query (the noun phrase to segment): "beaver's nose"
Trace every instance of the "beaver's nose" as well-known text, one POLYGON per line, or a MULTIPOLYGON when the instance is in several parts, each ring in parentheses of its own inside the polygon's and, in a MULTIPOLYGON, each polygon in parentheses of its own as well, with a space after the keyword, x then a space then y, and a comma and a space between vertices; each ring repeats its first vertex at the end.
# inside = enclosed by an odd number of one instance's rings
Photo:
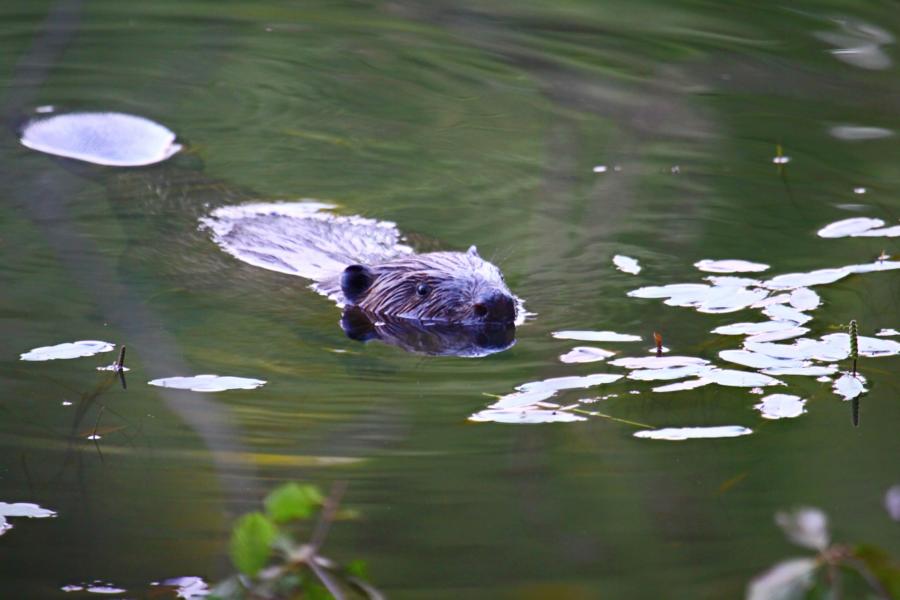
POLYGON ((473 311, 476 317, 483 321, 492 322, 511 322, 515 320, 516 314, 516 310, 515 303, 512 298, 501 292, 493 292, 481 296, 473 306, 473 311))

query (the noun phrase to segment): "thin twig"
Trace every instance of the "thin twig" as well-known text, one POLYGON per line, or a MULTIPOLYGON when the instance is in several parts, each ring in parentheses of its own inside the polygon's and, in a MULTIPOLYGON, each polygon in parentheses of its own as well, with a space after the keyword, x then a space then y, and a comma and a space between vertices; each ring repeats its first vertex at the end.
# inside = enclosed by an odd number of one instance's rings
POLYGON ((854 557, 846 557, 843 562, 855 570, 865 579, 868 584, 877 595, 884 600, 890 600, 891 597, 888 592, 883 586, 881 582, 871 571, 864 562, 854 557))
POLYGON ((115 364, 117 370, 122 370, 124 366, 124 362, 126 351, 126 346, 122 345, 120 349, 119 355, 115 364))
POLYGON ((327 572, 327 571, 317 564, 315 555, 307 563, 309 567, 336 600, 344 600, 344 596, 342 591, 339 586, 335 583, 327 572))
POLYGON ((332 487, 330 494, 326 499, 323 508, 311 537, 310 545, 315 553, 317 553, 329 531, 330 527, 338 508, 341 498, 347 487, 347 481, 338 481, 332 487))
POLYGON ((96 432, 99 425, 100 420, 105 409, 105 405, 101 404, 95 423, 92 433, 90 437, 96 441, 96 432))

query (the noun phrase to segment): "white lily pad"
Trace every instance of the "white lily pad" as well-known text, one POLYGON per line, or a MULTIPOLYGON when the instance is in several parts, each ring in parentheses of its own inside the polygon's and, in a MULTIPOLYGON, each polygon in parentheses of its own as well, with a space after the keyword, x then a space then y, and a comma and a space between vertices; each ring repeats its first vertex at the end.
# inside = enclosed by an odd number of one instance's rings
POLYGON ((853 272, 851 268, 845 267, 839 268, 829 268, 816 270, 805 273, 795 273, 779 275, 762 283, 765 287, 775 290, 791 290, 796 288, 830 284, 835 282, 849 275, 853 272))
POLYGON ((661 393, 690 390, 714 383, 710 380, 702 378, 698 378, 652 388, 652 392, 661 392, 661 393))
POLYGON ((809 288, 801 287, 793 290, 790 295, 790 304, 799 311, 809 311, 817 309, 821 303, 821 299, 819 295, 809 288))
POLYGON ((743 260, 736 260, 732 259, 726 260, 717 260, 705 259, 694 263, 694 266, 701 271, 715 273, 731 273, 754 272, 761 272, 768 269, 769 265, 761 263, 756 263, 743 260))
POLYGON ((692 365, 706 365, 710 362, 699 357, 677 356, 649 356, 645 357, 623 357, 609 362, 611 365, 628 369, 658 369, 687 366, 692 365))
POLYGON ((848 269, 851 273, 863 274, 866 273, 887 271, 900 269, 900 261, 884 260, 877 260, 871 263, 867 263, 856 265, 851 265, 844 268, 848 269))
POLYGON ((811 365, 798 367, 784 366, 764 368, 761 372, 768 375, 777 376, 807 376, 820 378, 824 377, 826 381, 830 381, 829 376, 837 373, 837 367, 834 365, 811 365))
POLYGON ((693 376, 703 376, 713 368, 704 364, 693 364, 691 365, 662 368, 650 368, 631 371, 628 375, 628 379, 640 381, 655 381, 680 379, 693 376))
POLYGON ((761 322, 744 322, 720 326, 712 330, 712 333, 724 335, 755 335, 793 329, 797 324, 787 321, 765 321, 761 322))
POLYGON ((713 369, 703 374, 702 377, 720 385, 732 387, 762 387, 776 385, 785 385, 780 381, 772 377, 760 373, 723 369, 713 369))
POLYGON ((615 255, 612 260, 617 269, 628 274, 636 275, 639 274, 642 269, 637 260, 628 256, 620 255, 615 255))
POLYGON ((568 389, 574 389, 587 388, 614 382, 622 378, 622 375, 601 373, 584 376, 572 376, 553 378, 519 385, 516 389, 522 392, 546 392, 550 391, 555 392, 568 389))
POLYGON ((635 433, 634 437, 657 440, 680 441, 691 439, 708 439, 737 437, 751 434, 752 430, 746 427, 740 426, 716 426, 712 427, 693 427, 671 428, 648 430, 642 430, 635 433))
MULTIPOLYGON (((900 354, 900 342, 892 340, 882 339, 865 336, 857 336, 858 348, 860 356, 875 357, 894 356, 900 354)), ((832 345, 836 347, 847 348, 849 353, 850 339, 848 333, 832 333, 822 337, 822 342, 832 345)))
POLYGON ((560 356, 560 361, 564 363, 571 364, 597 362, 602 361, 616 354, 616 352, 594 347, 582 346, 577 346, 567 353, 560 356))
POLYGON ((884 226, 885 222, 879 218, 858 217, 845 219, 830 224, 819 230, 817 233, 820 237, 827 238, 835 238, 848 237, 872 229, 884 226))
POLYGON ((20 141, 25 146, 37 151, 106 166, 129 167, 149 165, 166 160, 179 151, 182 145, 175 143, 175 133, 148 119, 133 115, 110 112, 61 114, 34 119, 24 127, 20 141))
POLYGON ((63 343, 52 346, 38 347, 20 355, 20 360, 29 361, 43 361, 63 359, 71 359, 92 356, 100 353, 112 351, 116 345, 104 341, 90 340, 83 340, 69 343, 63 343))
POLYGON ((846 373, 833 382, 833 391, 840 396, 846 401, 852 400, 868 391, 865 386, 866 380, 861 374, 853 375, 850 373, 846 373))
POLYGON ((636 335, 628 334, 624 334, 608 331, 577 331, 567 330, 565 331, 553 332, 552 336, 557 339, 562 339, 597 342, 623 342, 640 341, 641 337, 636 335))
POLYGON ((151 385, 162 387, 187 390, 198 392, 218 392, 237 389, 250 390, 258 388, 264 385, 266 381, 262 380, 229 376, 220 376, 212 374, 203 374, 189 377, 171 377, 152 380, 147 383, 151 385))
POLYGON ((534 408, 526 410, 486 409, 469 416, 469 421, 480 422, 491 422, 509 424, 535 424, 569 422, 585 421, 586 418, 568 411, 534 408))
POLYGON ((799 337, 809 332, 810 330, 804 327, 792 327, 792 328, 758 334, 747 337, 745 341, 754 342, 767 342, 780 341, 799 337))
POLYGON ((889 337, 900 336, 900 332, 896 329, 892 328, 884 328, 880 330, 874 335, 881 337, 889 337))
POLYGON ((754 406, 761 414, 763 418, 770 419, 795 418, 806 412, 805 407, 806 401, 798 396, 786 394, 772 394, 763 398, 762 401, 754 406))
POLYGON ((47 518, 56 516, 56 512, 48 509, 43 508, 36 504, 30 503, 12 503, 0 502, 0 516, 5 517, 47 518))
POLYGON ((800 311, 793 307, 782 304, 776 304, 765 307, 762 312, 772 320, 781 321, 785 321, 793 323, 798 326, 806 323, 813 319, 812 317, 800 311))
POLYGON ((726 361, 757 369, 782 368, 788 367, 795 368, 807 366, 807 363, 801 360, 781 358, 775 357, 765 354, 748 350, 724 350, 719 353, 719 357, 726 361))

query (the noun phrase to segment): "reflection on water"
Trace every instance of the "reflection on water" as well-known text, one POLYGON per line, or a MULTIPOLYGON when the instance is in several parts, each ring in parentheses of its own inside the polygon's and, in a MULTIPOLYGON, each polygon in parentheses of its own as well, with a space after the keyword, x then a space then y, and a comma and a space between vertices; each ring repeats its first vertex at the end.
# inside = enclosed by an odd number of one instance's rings
POLYGON ((897 352, 873 333, 900 329, 895 229, 899 212, 896 44, 900 18, 892 6, 806 3, 801 11, 770 3, 722 6, 697 4, 437 0, 433 2, 233 3, 44 0, 0 5, 0 108, 8 128, 0 148, 0 499, 52 508, 55 519, 8 519, 14 528, 2 536, 4 593, 17 597, 66 597, 62 586, 101 584, 134 591, 182 572, 218 581, 233 516, 254 508, 267 489, 284 480, 350 481, 350 500, 366 517, 337 527, 329 547, 335 556, 368 559, 373 580, 392 597, 501 597, 740 597, 753 577, 782 558, 783 539, 767 525, 780 507, 813 503, 854 528, 854 538, 900 554, 888 515, 858 509, 898 483, 891 457, 897 453, 897 352), (232 259, 196 224, 219 208, 311 197, 372 222, 402 224, 389 245, 423 252, 476 245, 538 316, 495 338, 372 323, 360 330, 415 352, 346 338, 332 302, 309 292, 300 278, 232 259), (143 116, 176 131, 186 147, 162 164, 130 170, 85 167, 23 148, 12 126, 52 105, 51 115, 103 110, 143 116), (108 354, 47 362, 19 361, 20 354, 69 340, 104 340, 129 347, 128 389, 95 368, 109 363, 108 354), (212 395, 144 385, 151 380, 199 373, 251 376, 267 385, 212 395), (653 358, 652 332, 663 335, 672 355, 710 362, 654 368, 609 360, 653 358), (864 419, 853 429, 833 385, 866 390, 864 419), (755 404, 796 414, 797 404, 748 388, 776 379, 788 385, 764 388, 806 400, 797 418, 766 419, 755 404), (851 376, 845 325, 859 321, 859 377, 851 376), (633 437, 642 436, 708 436, 673 445, 633 437), (448 354, 485 353, 477 362, 448 354), (659 300, 627 297, 636 288, 659 300))

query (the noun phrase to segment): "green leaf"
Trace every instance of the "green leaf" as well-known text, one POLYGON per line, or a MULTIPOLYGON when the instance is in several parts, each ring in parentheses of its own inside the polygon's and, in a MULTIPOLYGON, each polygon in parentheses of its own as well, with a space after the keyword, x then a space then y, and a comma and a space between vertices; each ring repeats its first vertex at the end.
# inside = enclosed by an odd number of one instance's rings
POLYGON ((900 562, 893 558, 885 551, 881 548, 869 545, 861 545, 854 548, 854 553, 857 558, 864 562, 871 572, 879 581, 892 597, 900 598, 900 562))
POLYGON ((255 575, 266 563, 271 553, 271 545, 277 534, 277 528, 267 517, 260 513, 256 512, 241 517, 236 524, 232 533, 231 544, 230 548, 232 561, 241 572, 247 575, 255 575))
POLYGON ((310 517, 323 502, 323 498, 317 487, 310 485, 302 485, 295 483, 288 483, 277 488, 266 497, 265 502, 266 510, 271 519, 277 522, 284 522, 296 519, 302 519, 310 517))
POLYGON ((368 579, 368 567, 366 562, 362 560, 355 560, 346 565, 345 569, 348 575, 357 577, 364 580, 368 579))

